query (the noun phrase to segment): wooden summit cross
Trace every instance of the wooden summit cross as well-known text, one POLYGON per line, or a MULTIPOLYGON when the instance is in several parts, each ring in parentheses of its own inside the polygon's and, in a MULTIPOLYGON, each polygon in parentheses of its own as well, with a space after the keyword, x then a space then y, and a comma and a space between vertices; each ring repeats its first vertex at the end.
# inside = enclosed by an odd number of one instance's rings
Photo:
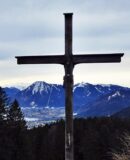
POLYGON ((17 59, 17 63, 20 64, 60 64, 64 65, 65 73, 64 79, 65 95, 65 119, 66 123, 65 128, 65 160, 72 160, 74 159, 73 152, 73 70, 75 65, 81 63, 104 63, 121 62, 121 58, 123 55, 123 53, 107 54, 95 54, 77 55, 73 55, 72 52, 72 17, 73 13, 66 13, 64 14, 65 18, 65 53, 64 55, 36 56, 24 56, 16 57, 17 59))

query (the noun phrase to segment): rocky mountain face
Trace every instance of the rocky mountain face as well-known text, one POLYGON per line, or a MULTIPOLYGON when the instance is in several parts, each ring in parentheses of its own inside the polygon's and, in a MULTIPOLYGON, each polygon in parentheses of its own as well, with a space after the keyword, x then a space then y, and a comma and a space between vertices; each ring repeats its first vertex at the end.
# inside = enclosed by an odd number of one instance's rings
MULTIPOLYGON (((94 85, 87 83, 81 83, 74 85, 73 92, 73 99, 75 116, 76 115, 80 117, 97 116, 109 116, 117 112, 121 111, 121 110, 130 106, 130 88, 127 88, 115 85, 94 85)), ((52 111, 53 111, 53 115, 54 117, 58 116, 59 118, 59 110, 61 114, 64 116, 65 97, 63 85, 53 84, 49 84, 45 82, 39 81, 34 83, 26 88, 22 90, 20 90, 16 88, 5 88, 5 90, 8 96, 13 100, 13 99, 17 99, 21 106, 25 112, 26 114, 26 108, 31 112, 35 110, 41 112, 46 111, 44 114, 52 115, 52 111), (62 109, 62 113, 60 109, 60 107, 62 109)))
POLYGON ((33 108, 38 107, 42 108, 49 107, 64 107, 64 90, 62 86, 62 85, 53 84, 49 84, 44 82, 36 82, 34 83, 25 89, 21 91, 16 94, 16 98, 19 102, 22 107, 31 107, 33 108))
POLYGON ((92 116, 90 117, 97 116, 110 116, 115 113, 118 112, 127 107, 130 105, 130 90, 125 88, 118 88, 118 90, 112 91, 112 92, 99 97, 98 99, 93 102, 92 102, 89 104, 87 104, 83 106, 82 107, 80 111, 79 115, 87 117, 85 116, 92 116))

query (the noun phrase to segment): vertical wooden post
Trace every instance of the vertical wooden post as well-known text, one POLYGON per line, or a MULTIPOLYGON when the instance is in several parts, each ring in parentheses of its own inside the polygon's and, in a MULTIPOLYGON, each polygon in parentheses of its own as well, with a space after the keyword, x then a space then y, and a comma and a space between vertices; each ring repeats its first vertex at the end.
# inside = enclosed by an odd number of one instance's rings
POLYGON ((73 146, 73 69, 72 52, 72 13, 67 13, 69 14, 64 14, 65 16, 65 51, 66 63, 64 64, 65 70, 64 84, 65 88, 65 116, 66 114, 65 121, 66 121, 65 124, 65 160, 72 160, 74 159, 73 146))

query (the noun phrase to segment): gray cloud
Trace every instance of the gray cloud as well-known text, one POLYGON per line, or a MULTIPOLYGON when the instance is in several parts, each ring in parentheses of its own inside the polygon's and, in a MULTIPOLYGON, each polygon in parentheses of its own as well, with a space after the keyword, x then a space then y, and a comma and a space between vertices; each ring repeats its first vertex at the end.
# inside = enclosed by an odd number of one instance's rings
MULTIPOLYGON (((64 53, 64 19, 63 12, 74 12, 73 20, 74 40, 73 38, 74 46, 74 53, 113 52, 127 52, 126 57, 130 56, 130 44, 129 46, 130 38, 130 0, 108 0, 110 1, 102 0, 55 0, 24 0, 20 1, 16 0, 11 1, 9 0, 1 0, 0 5, 0 63, 3 63, 0 67, 3 71, 0 78, 4 82, 7 78, 7 82, 11 77, 17 78, 17 71, 18 69, 18 74, 22 73, 22 75, 26 80, 27 73, 24 73, 26 66, 20 67, 16 65, 16 60, 13 58, 17 55, 42 54, 64 53), (8 64, 8 67, 4 67, 4 63, 6 61, 6 65, 8 64), (5 78, 4 72, 8 73, 5 78), (9 67, 13 63, 13 68, 9 67), (12 61, 12 63, 8 63, 7 61, 12 61), (11 72, 13 76, 11 76, 11 72)), ((128 62, 123 64, 122 68, 120 72, 125 72, 127 67, 127 74, 129 71, 130 65, 129 67, 130 59, 128 62)), ((82 67, 83 73, 81 77, 79 76, 77 79, 87 79, 82 77, 86 73, 82 67)), ((26 69, 26 71, 34 74, 32 69, 26 69)), ((39 77, 41 77, 41 72, 34 73, 39 77)), ((43 67, 43 72, 46 73, 46 68, 43 67)), ((56 68, 49 66, 50 70, 56 68)), ((35 69, 41 69, 39 66, 35 69)), ((110 67, 110 72, 112 71, 112 67, 110 67)), ((92 74, 88 73, 88 77, 92 74)), ((93 72, 96 69, 92 69, 93 72)), ((124 61, 126 62, 127 57, 124 61)), ((105 73, 104 69, 102 72, 105 73)), ((119 81, 116 79, 118 84, 119 81)))

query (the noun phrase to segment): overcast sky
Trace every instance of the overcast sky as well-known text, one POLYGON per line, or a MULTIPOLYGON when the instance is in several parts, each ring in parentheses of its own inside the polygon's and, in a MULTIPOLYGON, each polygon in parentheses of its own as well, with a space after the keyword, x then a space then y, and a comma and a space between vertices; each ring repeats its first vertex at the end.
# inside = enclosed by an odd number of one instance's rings
POLYGON ((75 83, 80 82, 86 82, 95 84, 99 83, 106 84, 116 84, 130 87, 130 0, 11 0, 0 0, 0 86, 22 83, 31 83, 35 81, 45 81, 51 83, 57 83, 62 84, 63 80, 64 72, 63 66, 59 65, 17 65, 15 56, 32 55, 64 54, 64 17, 63 13, 73 12, 73 53, 76 54, 108 53, 125 53, 121 63, 117 64, 87 64, 77 65, 74 70, 74 75, 75 83))

